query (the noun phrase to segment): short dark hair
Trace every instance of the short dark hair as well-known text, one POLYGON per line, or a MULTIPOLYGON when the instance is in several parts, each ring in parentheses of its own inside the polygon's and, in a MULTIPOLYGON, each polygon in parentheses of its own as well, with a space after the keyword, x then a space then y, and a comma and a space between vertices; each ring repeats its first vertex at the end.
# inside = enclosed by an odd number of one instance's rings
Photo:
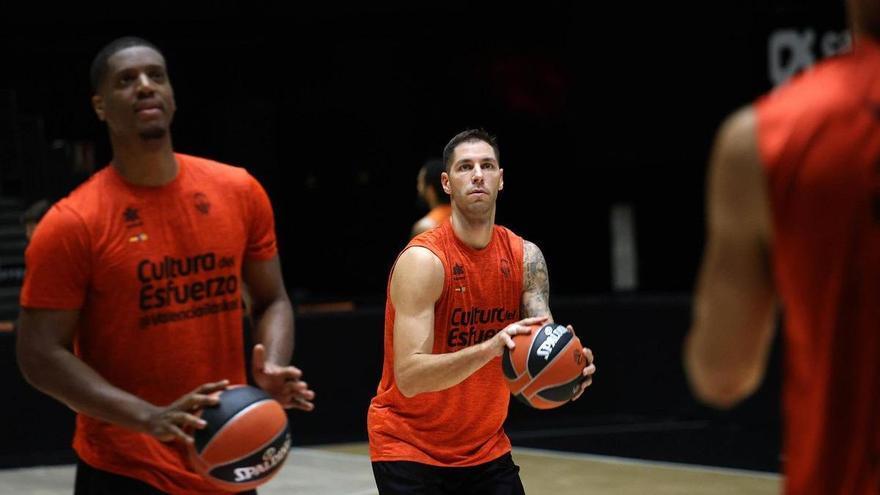
POLYGON ((41 199, 29 206, 21 215, 20 220, 23 225, 30 223, 39 223, 39 222, 49 209, 51 205, 47 199, 41 199))
POLYGON ((452 165, 451 161, 453 157, 455 148, 461 143, 475 141, 482 141, 487 143, 493 148, 496 160, 500 161, 500 155, 496 138, 488 133, 487 131, 481 128, 466 130, 457 134, 448 142, 443 151, 443 163, 447 172, 452 165))
POLYGON ((444 203, 449 203, 450 199, 448 195, 443 192, 441 178, 441 174, 446 171, 446 167, 443 161, 437 158, 432 158, 425 162, 423 169, 425 170, 424 181, 425 186, 430 186, 434 187, 439 202, 444 203))
POLYGON ((127 48, 142 46, 147 47, 154 50, 164 57, 161 51, 152 43, 142 38, 131 36, 125 36, 114 40, 105 45, 97 54, 93 59, 90 70, 90 79, 93 92, 97 93, 101 84, 105 77, 108 69, 107 64, 109 58, 116 53, 127 48))

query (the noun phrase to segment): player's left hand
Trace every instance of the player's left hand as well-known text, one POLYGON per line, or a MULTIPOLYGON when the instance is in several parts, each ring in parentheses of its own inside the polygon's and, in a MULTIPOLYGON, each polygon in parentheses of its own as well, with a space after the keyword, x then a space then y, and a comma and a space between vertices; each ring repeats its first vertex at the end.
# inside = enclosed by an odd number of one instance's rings
MULTIPOLYGON (((582 395, 586 388, 592 384, 592 376, 596 371, 596 367, 591 349, 584 347, 583 350, 583 354, 586 361, 586 365, 582 372, 582 380, 578 390, 572 397, 572 401, 577 400, 582 395)), ((566 327, 574 334, 574 329, 570 324, 566 327)))
POLYGON ((252 370, 255 383, 276 400, 286 409, 294 408, 309 411, 314 409, 313 401, 315 396, 314 391, 310 390, 307 383, 301 380, 302 374, 301 370, 293 366, 281 366, 267 361, 265 347, 261 344, 256 344, 253 349, 253 357, 252 370))

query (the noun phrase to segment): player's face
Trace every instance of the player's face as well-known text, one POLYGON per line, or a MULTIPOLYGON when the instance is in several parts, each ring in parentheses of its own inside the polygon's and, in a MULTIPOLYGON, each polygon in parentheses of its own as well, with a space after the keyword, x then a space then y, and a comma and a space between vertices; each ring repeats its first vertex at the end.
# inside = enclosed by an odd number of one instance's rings
POLYGON ((425 181, 426 171, 423 167, 419 172, 417 178, 417 188, 418 196, 423 199, 425 198, 425 181))
POLYGON ((26 237, 29 242, 32 238, 34 233, 37 226, 37 222, 26 222, 25 225, 26 237))
POLYGON ((176 107, 173 91, 166 70, 165 62, 161 54, 148 47, 138 46, 121 50, 112 55, 107 62, 107 73, 92 101, 99 119, 106 122, 111 134, 120 137, 131 137, 136 136, 146 140, 163 138, 168 134, 176 107))
POLYGON ((503 187, 503 171, 500 167, 492 145, 482 141, 461 142, 454 150, 452 164, 448 172, 442 173, 443 189, 451 196, 451 200, 464 210, 473 212, 490 211, 494 208, 498 193, 503 187))

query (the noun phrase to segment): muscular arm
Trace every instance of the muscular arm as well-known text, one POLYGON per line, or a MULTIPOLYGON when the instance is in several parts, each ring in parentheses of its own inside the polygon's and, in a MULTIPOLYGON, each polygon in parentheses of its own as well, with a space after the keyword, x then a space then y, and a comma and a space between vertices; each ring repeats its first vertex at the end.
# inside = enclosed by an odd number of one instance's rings
POLYGON ((154 435, 165 441, 175 437, 187 440, 191 439, 181 431, 183 427, 201 427, 204 422, 189 413, 202 406, 216 402, 206 394, 225 388, 225 382, 207 384, 168 407, 159 407, 114 386, 71 352, 73 335, 79 316, 79 311, 33 309, 24 308, 21 313, 21 328, 17 335, 17 359, 23 375, 34 387, 66 404, 77 412, 134 430, 154 435))
POLYGON ((72 339, 76 323, 79 317, 79 311, 25 309, 21 313, 21 330, 17 336, 17 359, 23 375, 34 387, 66 404, 78 412, 136 430, 143 430, 150 404, 112 385, 89 366, 72 354, 72 339))
POLYGON ((769 264, 770 215, 766 187, 757 148, 754 111, 749 108, 732 115, 719 132, 711 160, 707 189, 707 242, 694 298, 693 322, 685 343, 685 368, 693 391, 698 398, 717 407, 730 407, 750 394, 759 386, 764 374, 774 329, 775 299, 769 264))
POLYGON ((444 390, 460 383, 491 360, 500 355, 505 345, 512 346, 510 335, 529 332, 522 321, 512 324, 487 341, 452 353, 432 354, 434 337, 434 305, 441 296, 445 274, 442 263, 429 249, 414 247, 405 251, 396 262, 391 281, 391 299, 395 309, 395 321, 393 331, 394 372, 398 389, 406 398, 422 393, 444 390))
POLYGON ((254 342, 265 347, 267 361, 284 367, 291 362, 294 344, 294 322, 292 306, 283 283, 278 255, 266 261, 254 260, 246 260, 243 266, 242 275, 252 298, 253 306, 252 310, 256 326, 254 336, 254 342))
POLYGON ((253 306, 253 314, 256 321, 252 369, 255 382, 286 408, 296 408, 311 411, 315 406, 311 402, 316 395, 302 379, 302 371, 290 364, 292 358, 294 343, 294 326, 292 306, 284 287, 278 255, 266 261, 247 260, 243 267, 243 276, 251 295, 253 306))
POLYGON ((522 317, 541 316, 549 316, 549 322, 553 321, 549 305, 549 277, 546 263, 542 252, 534 243, 524 240, 524 258, 523 291, 521 309, 522 317))
MULTIPOLYGON (((546 263, 542 252, 535 244, 524 240, 524 260, 523 291, 521 309, 522 317, 544 316, 547 324, 554 322, 549 306, 549 277, 546 263)), ((592 382, 592 376, 596 370, 592 351, 585 347, 582 351, 586 361, 586 365, 583 370, 583 380, 578 390, 574 393, 573 400, 577 400, 592 382)), ((569 330, 575 332, 572 326, 568 325, 569 330)))

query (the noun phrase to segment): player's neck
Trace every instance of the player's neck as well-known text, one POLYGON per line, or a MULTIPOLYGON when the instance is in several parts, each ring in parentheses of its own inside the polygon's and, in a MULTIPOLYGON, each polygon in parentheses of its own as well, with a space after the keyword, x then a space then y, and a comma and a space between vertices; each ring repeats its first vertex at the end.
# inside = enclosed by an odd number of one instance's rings
POLYGON ((451 219, 452 226, 454 234, 465 244, 475 249, 482 249, 486 247, 492 239, 494 224, 495 212, 494 208, 486 216, 479 218, 473 218, 465 215, 453 208, 453 213, 451 219))
POLYGON ((139 139, 134 142, 113 140, 113 157, 112 164, 127 183, 140 186, 161 186, 170 182, 178 175, 178 165, 171 146, 170 137, 156 140, 145 141, 139 139))

